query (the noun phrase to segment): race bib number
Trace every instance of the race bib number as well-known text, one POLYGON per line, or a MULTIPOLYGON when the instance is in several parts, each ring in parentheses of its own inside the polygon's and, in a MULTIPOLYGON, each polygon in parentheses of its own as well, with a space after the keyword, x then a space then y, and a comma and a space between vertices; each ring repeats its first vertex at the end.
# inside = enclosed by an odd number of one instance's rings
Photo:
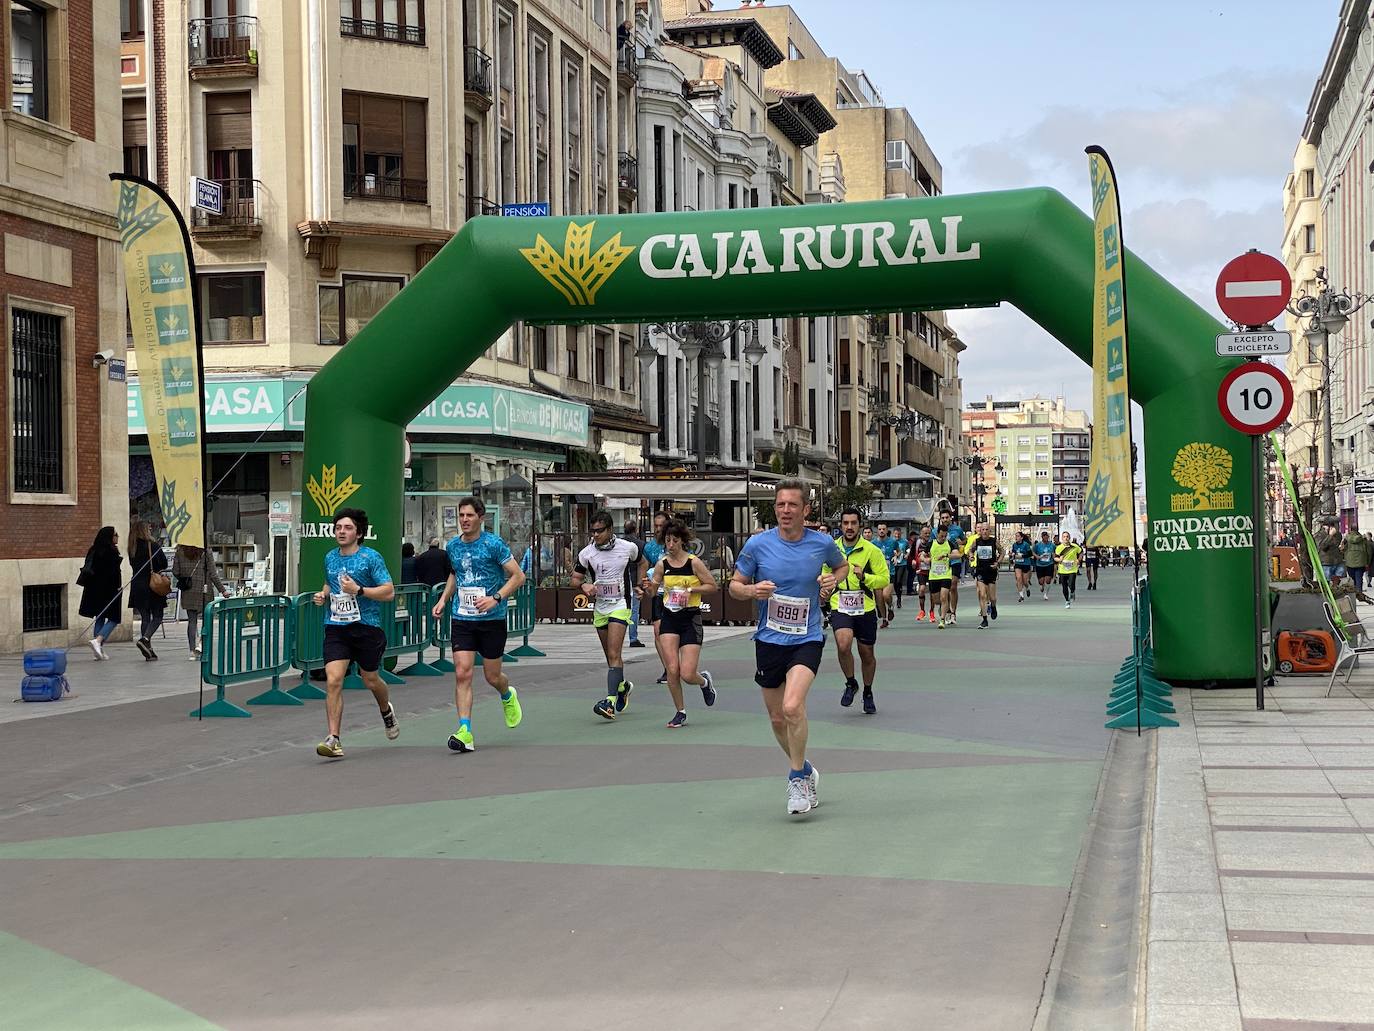
POLYGON ((462 586, 458 588, 458 615, 463 616, 476 616, 481 614, 477 607, 478 600, 486 596, 485 588, 479 586, 475 587, 462 586))
POLYGON ((921 553, 919 560, 919 570, 928 572, 931 568, 931 559, 928 553, 921 553))
POLYGON ((838 609, 841 613, 848 615, 863 615, 865 609, 863 592, 858 590, 844 590, 839 592, 838 609))
POLYGON ((934 579, 942 579, 950 577, 950 563, 948 559, 932 560, 930 571, 930 577, 934 579))
POLYGON ((993 555, 993 547, 989 545, 985 546, 981 545, 976 548, 976 555, 979 560, 987 561, 992 559, 993 555))
POLYGON ((780 633, 790 635, 803 635, 808 632, 811 598, 775 595, 768 600, 766 614, 766 627, 780 633))
POLYGON ((677 612, 690 605, 691 593, 689 588, 681 587, 673 587, 666 590, 665 607, 670 611, 677 612))
POLYGON ((358 622, 361 617, 357 597, 344 593, 330 594, 330 621, 336 623, 349 623, 358 622))
POLYGON ((598 580, 595 584, 595 596, 599 604, 608 605, 614 602, 623 600, 624 592, 623 583, 619 579, 611 581, 598 580))

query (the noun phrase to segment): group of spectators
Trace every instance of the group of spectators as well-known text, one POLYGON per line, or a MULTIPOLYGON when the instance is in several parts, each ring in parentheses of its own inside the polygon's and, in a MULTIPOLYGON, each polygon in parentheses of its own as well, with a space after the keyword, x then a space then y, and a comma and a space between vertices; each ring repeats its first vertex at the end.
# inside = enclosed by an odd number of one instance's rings
POLYGON ((1374 542, 1355 527, 1342 534, 1337 520, 1332 516, 1323 519, 1313 539, 1318 553, 1318 559, 1327 578, 1334 588, 1348 577, 1361 600, 1368 600, 1364 595, 1365 582, 1374 550, 1374 542))

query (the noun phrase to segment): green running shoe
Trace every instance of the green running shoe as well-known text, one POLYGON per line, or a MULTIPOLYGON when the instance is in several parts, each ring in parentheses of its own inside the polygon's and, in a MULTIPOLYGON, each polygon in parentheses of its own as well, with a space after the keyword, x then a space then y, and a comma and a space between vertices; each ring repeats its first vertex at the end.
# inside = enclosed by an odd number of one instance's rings
POLYGON ((522 709, 515 689, 512 685, 509 689, 510 699, 502 699, 505 721, 508 728, 513 729, 519 725, 522 719, 522 709))
POLYGON ((473 736, 469 728, 461 727, 450 736, 447 742, 449 749, 461 753, 475 751, 475 746, 473 736))

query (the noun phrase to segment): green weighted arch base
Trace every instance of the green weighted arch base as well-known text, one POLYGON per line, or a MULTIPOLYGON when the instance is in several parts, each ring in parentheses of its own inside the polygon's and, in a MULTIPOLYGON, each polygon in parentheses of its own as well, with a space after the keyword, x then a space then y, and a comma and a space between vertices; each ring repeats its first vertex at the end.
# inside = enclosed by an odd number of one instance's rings
MULTIPOLYGON (((1028 189, 926 199, 687 213, 474 219, 309 383, 299 553, 302 585, 319 581, 333 512, 342 505, 364 508, 375 530, 372 544, 398 569, 401 539, 403 435, 406 424, 517 320, 547 323, 643 323, 674 318, 798 316, 1013 304, 1091 365, 1092 220, 1054 190, 1028 189)), ((1224 328, 1133 254, 1128 259, 1131 393, 1144 411, 1156 673, 1173 682, 1250 681, 1254 673, 1251 478, 1248 440, 1227 426, 1217 411, 1216 391, 1222 373, 1236 363, 1215 357, 1212 338, 1224 328)))

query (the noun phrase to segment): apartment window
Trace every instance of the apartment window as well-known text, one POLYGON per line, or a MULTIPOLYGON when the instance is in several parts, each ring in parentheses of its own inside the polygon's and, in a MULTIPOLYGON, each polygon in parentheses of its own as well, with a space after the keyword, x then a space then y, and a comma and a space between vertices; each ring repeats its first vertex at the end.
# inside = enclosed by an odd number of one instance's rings
POLYGON ((142 97, 128 97, 123 100, 123 169, 126 174, 149 178, 150 174, 148 159, 146 107, 146 99, 142 97))
POLYGON ((887 140, 885 150, 886 168, 890 170, 904 170, 913 179, 917 178, 916 161, 907 140, 887 140))
POLYGON ((607 25, 607 0, 592 0, 591 5, 591 10, 594 23, 599 27, 604 29, 607 25))
POLYGON ((344 91, 343 96, 343 153, 344 193, 346 197, 386 199, 420 203, 427 203, 427 103, 421 99, 344 91))
POLYGON ((808 360, 814 363, 816 360, 816 319, 810 316, 807 320, 808 344, 808 360))
POLYGON ((22 589, 22 632, 26 633, 66 629, 65 584, 48 585, 24 585, 22 589))
POLYGON ((661 212, 665 210, 666 194, 665 163, 666 159, 665 132, 664 127, 656 124, 653 128, 654 184, 654 211, 661 212))
POLYGON ((523 323, 515 323, 504 332, 498 339, 496 347, 498 359, 519 363, 522 359, 522 343, 523 323))
POLYGON ((732 210, 738 208, 738 185, 733 183, 727 185, 727 207, 732 210))
POLYGON ((1036 461, 1042 463, 1050 462, 1050 455, 1046 452, 1036 453, 1036 461))
POLYGON ((1027 497, 1033 493, 1033 488, 1029 486, 1018 486, 1018 496, 1027 497))
POLYGON ((143 9, 143 0, 119 0, 120 6, 121 28, 121 39, 140 39, 144 38, 143 9))
POLYGON ((1308 448, 1308 466, 1313 469, 1320 469, 1319 452, 1318 446, 1310 445, 1308 448))
POLYGON ((12 394, 10 400, 13 413, 10 429, 13 443, 13 492, 20 493, 61 494, 66 490, 64 436, 63 317, 57 314, 14 307, 11 311, 12 394))
POLYGON ((549 345, 549 328, 544 326, 535 326, 530 328, 531 340, 531 352, 534 368, 540 371, 551 372, 555 371, 552 367, 549 345))
POLYGON ((1315 253, 1316 249, 1316 228, 1314 224, 1307 224, 1302 227, 1304 253, 1315 253))
POLYGON ((610 211, 609 192, 610 171, 609 166, 609 109, 607 84, 594 79, 592 87, 592 107, 595 157, 594 161, 595 201, 595 210, 601 212, 610 211))
POLYGON ((566 358, 565 364, 567 377, 573 379, 581 379, 580 364, 580 357, 583 327, 575 326, 564 327, 566 358))
POLYGON ((594 335, 593 382, 599 386, 610 386, 609 378, 610 364, 610 334, 601 330, 597 330, 594 335))
POLYGON ((1028 480, 1032 478, 1032 471, 1027 469, 1018 470, 1018 479, 1028 480))
POLYGON ((783 410, 782 393, 782 383, 781 370, 773 369, 773 427, 775 431, 781 428, 781 418, 783 410))
POLYGON ((635 361, 633 344, 629 337, 619 337, 619 389, 624 392, 630 392, 635 389, 634 378, 635 361))
POLYGON ((360 332, 391 298, 400 292, 404 284, 404 278, 360 275, 344 275, 340 286, 320 286, 320 343, 327 345, 345 344, 360 332))
POLYGON ((551 198, 551 152, 552 134, 550 110, 550 63, 549 44, 543 36, 531 31, 528 49, 530 107, 532 112, 531 146, 533 202, 548 202, 551 198))
POLYGON ((263 294, 264 277, 262 272, 203 275, 198 276, 202 292, 202 308, 206 322, 205 338, 208 343, 255 343, 265 341, 263 294))
POLYGON ((1017 442, 1019 446, 1030 446, 1030 436, 1021 436, 1017 438, 1017 442))
POLYGON ((1305 198, 1310 198, 1315 196, 1315 172, 1311 168, 1303 171, 1301 179, 1302 185, 1302 196, 1305 198))
POLYGON ((48 115, 47 9, 29 0, 11 0, 10 32, 11 84, 12 108, 21 113, 46 120, 48 115))
POLYGON ((581 67, 577 62, 565 59, 563 69, 563 102, 564 108, 563 131, 566 166, 564 200, 564 214, 580 214, 584 207, 582 195, 583 141, 581 78, 581 67))
POLYGON ((816 439, 817 428, 816 407, 816 392, 814 388, 808 388, 808 426, 810 430, 811 439, 811 443, 815 445, 816 439))
POLYGON ((513 204, 516 200, 516 166, 515 141, 516 121, 515 88, 516 76, 514 15, 502 7, 497 13, 496 52, 497 109, 498 125, 497 181, 499 185, 499 202, 513 204))
POLYGON ((253 133, 250 92, 206 93, 205 100, 207 175, 225 186, 226 203, 230 209, 236 199, 253 197, 252 181, 254 176, 253 133))
POLYGON ((419 45, 425 43, 424 0, 340 0, 340 30, 342 35, 419 45))
POLYGON ((1049 442, 1049 436, 1035 436, 1035 445, 1047 445, 1049 442))

